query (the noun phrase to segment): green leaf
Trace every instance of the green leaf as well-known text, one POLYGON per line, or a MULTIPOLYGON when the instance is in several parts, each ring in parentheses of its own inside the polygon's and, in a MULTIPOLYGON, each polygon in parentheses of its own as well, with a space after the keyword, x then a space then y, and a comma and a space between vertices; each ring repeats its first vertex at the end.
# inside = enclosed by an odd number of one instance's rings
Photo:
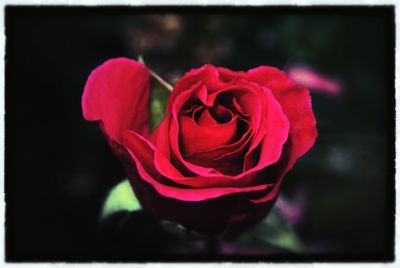
POLYGON ((294 229, 285 222, 280 215, 278 211, 273 209, 266 219, 252 230, 242 235, 238 242, 242 245, 248 246, 273 246, 297 253, 303 253, 305 249, 303 244, 297 235, 294 229))
POLYGON ((259 229, 262 234, 260 238, 269 244, 274 245, 293 252, 300 253, 304 252, 304 247, 301 241, 292 227, 291 227, 280 217, 279 213, 273 210, 267 218, 267 219, 263 221, 259 229))
MULTIPOLYGON (((165 113, 167 101, 169 97, 170 93, 174 87, 167 82, 152 70, 148 69, 153 79, 152 84, 152 90, 150 102, 150 116, 151 120, 150 124, 151 126, 151 131, 154 131, 159 124, 165 117, 165 113)), ((145 64, 143 55, 141 53, 138 57, 138 61, 145 64)))
POLYGON ((129 211, 129 212, 137 210, 141 208, 140 204, 137 199, 128 180, 125 179, 111 189, 104 203, 101 215, 102 220, 103 219, 109 216, 114 213, 121 211, 129 211))
POLYGON ((154 130, 165 117, 165 113, 167 101, 170 93, 160 86, 155 85, 153 88, 151 98, 150 105, 151 127, 152 131, 154 130))

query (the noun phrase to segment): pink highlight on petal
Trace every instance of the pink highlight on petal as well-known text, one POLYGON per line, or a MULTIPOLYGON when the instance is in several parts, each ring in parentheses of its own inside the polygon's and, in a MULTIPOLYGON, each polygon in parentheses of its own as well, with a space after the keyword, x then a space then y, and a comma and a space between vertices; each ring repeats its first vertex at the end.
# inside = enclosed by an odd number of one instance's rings
POLYGON ((290 200, 286 198, 281 195, 277 200, 275 206, 282 214, 286 220, 290 223, 294 225, 300 222, 304 216, 304 212, 306 204, 306 195, 305 190, 301 189, 296 192, 294 199, 290 200))
POLYGON ((336 95, 340 93, 342 89, 339 83, 322 75, 315 70, 304 66, 294 66, 289 68, 288 75, 291 79, 293 79, 296 83, 311 89, 311 90, 318 91, 334 95, 336 95))

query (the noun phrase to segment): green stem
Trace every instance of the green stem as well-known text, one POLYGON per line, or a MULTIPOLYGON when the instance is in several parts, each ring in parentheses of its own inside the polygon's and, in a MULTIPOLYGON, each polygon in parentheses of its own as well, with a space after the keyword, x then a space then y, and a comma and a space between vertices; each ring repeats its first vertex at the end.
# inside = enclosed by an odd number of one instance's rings
POLYGON ((172 86, 159 76, 156 73, 149 69, 151 75, 162 85, 169 91, 172 92, 173 88, 172 86))
MULTIPOLYGON (((149 71, 152 77, 153 77, 165 88, 169 91, 172 92, 173 88, 173 86, 171 85, 158 75, 155 72, 148 68, 149 71)), ((142 55, 139 55, 138 60, 140 62, 144 64, 144 60, 142 55)))

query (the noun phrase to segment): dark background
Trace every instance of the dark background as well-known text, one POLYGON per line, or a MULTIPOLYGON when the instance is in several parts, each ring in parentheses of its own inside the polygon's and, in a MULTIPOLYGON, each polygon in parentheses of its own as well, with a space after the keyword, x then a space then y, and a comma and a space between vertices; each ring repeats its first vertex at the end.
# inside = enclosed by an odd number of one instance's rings
MULTIPOLYGON (((270 65, 285 69, 292 64, 301 63, 306 64, 340 81, 343 93, 335 96, 312 91, 313 107, 318 123, 319 137, 313 149, 297 163, 293 171, 288 174, 282 187, 283 194, 290 196, 300 187, 306 195, 306 207, 302 221, 296 228, 299 236, 311 249, 304 255, 241 256, 242 260, 268 260, 380 261, 393 259, 394 221, 394 7, 297 7, 239 8, 225 7, 203 8, 138 8, 118 7, 96 8, 46 7, 9 7, 5 9, 6 37, 6 143, 5 152, 6 162, 5 179, 6 201, 6 261, 13 261, 173 260, 182 261, 186 257, 165 254, 170 239, 158 229, 156 221, 145 215, 138 215, 123 244, 104 238, 104 230, 98 228, 98 214, 107 191, 124 177, 121 165, 111 151, 96 124, 83 121, 81 109, 81 96, 85 82, 91 70, 109 58, 124 56, 135 59, 142 52, 148 66, 172 83, 190 69, 208 63, 238 70, 245 70, 261 65, 270 65), (124 250, 130 254, 121 255, 124 250)), ((232 257, 214 256, 213 260, 236 259, 232 257)), ((208 260, 204 256, 195 258, 189 260, 208 260)))

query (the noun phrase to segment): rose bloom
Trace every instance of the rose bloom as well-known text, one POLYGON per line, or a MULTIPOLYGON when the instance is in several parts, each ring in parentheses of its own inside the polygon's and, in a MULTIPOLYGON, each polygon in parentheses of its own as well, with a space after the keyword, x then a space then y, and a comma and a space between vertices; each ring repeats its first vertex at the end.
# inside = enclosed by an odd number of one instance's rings
POLYGON ((175 222, 190 230, 206 234, 222 234, 225 239, 233 238, 265 218, 276 200, 283 177, 294 165, 297 159, 307 152, 313 145, 317 136, 316 122, 312 109, 309 92, 306 88, 297 85, 283 72, 274 67, 262 66, 246 71, 234 71, 209 65, 189 71, 176 84, 167 103, 166 116, 153 133, 149 132, 149 101, 151 92, 149 70, 141 63, 127 58, 118 58, 106 61, 91 73, 84 88, 82 106, 85 119, 98 122, 113 150, 122 161, 134 191, 143 208, 158 218, 175 222))

